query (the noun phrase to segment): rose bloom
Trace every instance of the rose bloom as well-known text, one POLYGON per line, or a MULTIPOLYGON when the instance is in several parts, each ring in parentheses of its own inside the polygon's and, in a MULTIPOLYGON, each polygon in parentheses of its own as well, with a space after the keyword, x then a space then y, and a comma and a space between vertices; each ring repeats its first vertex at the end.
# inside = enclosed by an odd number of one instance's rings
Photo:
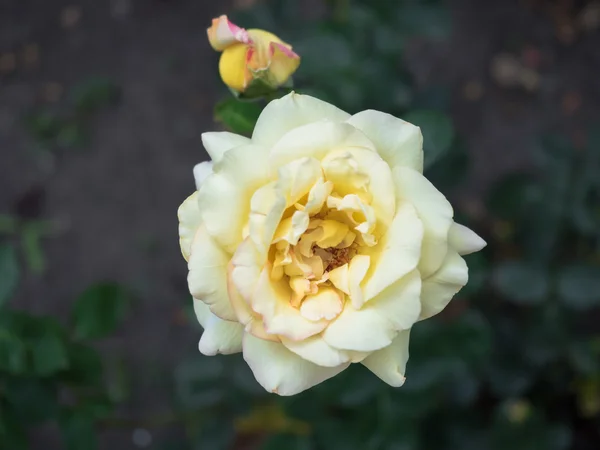
POLYGON ((422 135, 418 127, 382 112, 367 110, 352 116, 329 104, 309 96, 292 93, 268 104, 258 120, 251 139, 227 132, 203 133, 202 142, 213 161, 199 164, 193 169, 198 190, 185 200, 178 211, 181 249, 189 268, 188 281, 198 319, 204 329, 198 348, 204 355, 242 353, 259 383, 267 390, 282 395, 294 395, 338 374, 352 363, 361 363, 389 385, 400 386, 404 383, 410 330, 415 323, 439 313, 468 281, 468 267, 461 256, 482 249, 486 243, 471 230, 454 222, 451 203, 423 176, 422 135))

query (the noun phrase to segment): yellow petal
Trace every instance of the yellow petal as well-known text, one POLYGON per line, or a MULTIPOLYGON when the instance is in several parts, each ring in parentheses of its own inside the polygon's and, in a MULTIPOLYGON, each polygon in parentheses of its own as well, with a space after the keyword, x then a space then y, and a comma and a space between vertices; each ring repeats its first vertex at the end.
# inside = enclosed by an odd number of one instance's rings
POLYGON ((253 78, 251 73, 247 66, 248 54, 250 50, 245 44, 236 44, 226 48, 222 54, 219 63, 219 72, 222 79, 225 84, 236 91, 243 92, 253 78))
POLYGON ((348 233, 349 229, 347 225, 333 220, 323 220, 320 226, 324 232, 316 242, 319 247, 326 249, 325 248, 335 247, 342 242, 348 233))
POLYGON ((395 214, 396 197, 393 178, 389 165, 375 152, 361 148, 350 148, 332 152, 323 159, 322 164, 326 179, 334 182, 334 191, 342 197, 348 194, 355 194, 365 203, 370 205, 375 211, 378 221, 387 227, 391 222, 395 214))
POLYGON ((270 47, 271 57, 270 55, 269 76, 278 87, 286 83, 286 82, 298 68, 300 63, 300 58, 296 53, 292 51, 290 46, 281 43, 271 42, 270 47))

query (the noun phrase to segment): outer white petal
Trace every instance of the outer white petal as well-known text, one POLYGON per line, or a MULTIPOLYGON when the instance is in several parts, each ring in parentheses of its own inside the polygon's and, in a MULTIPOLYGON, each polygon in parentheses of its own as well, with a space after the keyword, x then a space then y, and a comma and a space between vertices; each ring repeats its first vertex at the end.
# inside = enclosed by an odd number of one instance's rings
POLYGON ((202 354, 209 356, 215 355, 219 353, 224 354, 230 354, 242 351, 242 346, 243 326, 236 322, 225 321, 212 314, 208 306, 201 301, 194 299, 194 308, 196 315, 204 330, 199 343, 199 349, 202 354))
POLYGON ((198 164, 194 166, 193 173, 197 190, 199 190, 206 178, 213 173, 213 162, 207 161, 198 164))
POLYGON ((461 255, 467 255, 478 251, 484 248, 488 244, 472 230, 458 223, 454 222, 450 228, 448 236, 449 245, 461 255))
POLYGON ((185 200, 180 206, 178 210, 179 229, 180 245, 181 251, 186 261, 189 260, 192 244, 192 242, 201 222, 201 217, 198 205, 198 192, 196 191, 185 200))
POLYGON ((226 152, 231 149, 242 145, 246 145, 251 143, 250 139, 230 132, 204 132, 201 137, 204 147, 214 163, 218 163, 226 152))
POLYGON ((270 147, 274 145, 285 133, 297 127, 325 119, 335 122, 342 122, 348 119, 350 115, 334 106, 310 96, 297 94, 293 92, 277 100, 271 101, 263 110, 257 122, 251 139, 256 143, 270 147))
POLYGON ((369 355, 362 363, 364 365, 382 380, 392 386, 399 387, 403 385, 405 381, 405 370, 409 355, 409 341, 410 329, 401 332, 396 336, 390 345, 369 355))
POLYGON ((295 395, 320 383, 336 375, 348 367, 348 363, 335 367, 321 367, 302 358, 289 350, 282 344, 263 340, 246 333, 243 339, 243 352, 244 358, 252 370, 257 381, 268 391, 284 396, 295 395))
POLYGON ((367 302, 402 277, 415 269, 419 262, 423 237, 423 225, 416 212, 415 208, 408 202, 402 202, 397 205, 397 211, 392 223, 386 234, 376 246, 364 250, 371 258, 371 264, 363 285, 364 297, 367 302))
POLYGON ((468 281, 468 268, 464 260, 454 250, 450 249, 441 267, 431 276, 423 281, 421 299, 422 307, 420 319, 426 319, 435 315, 442 311, 447 305, 453 297, 468 281))
POLYGON ((317 335, 301 341, 295 341, 285 338, 281 339, 282 344, 288 349, 304 359, 321 366, 328 367, 336 367, 351 361, 350 353, 335 348, 326 343, 320 335, 317 335))
POLYGON ((453 211, 452 207, 445 197, 420 173, 407 167, 398 166, 392 171, 396 188, 397 201, 407 201, 414 206, 424 226, 424 234, 419 269, 423 278, 428 277, 440 267, 446 255, 448 248, 448 233, 453 221, 453 211))
POLYGON ((202 216, 203 223, 208 231, 229 253, 233 253, 243 238, 243 230, 247 223, 250 209, 250 199, 255 190, 269 181, 268 174, 268 151, 263 147, 252 145, 244 145, 227 151, 220 162, 214 165, 214 173, 205 180, 199 192, 199 206, 202 216))
POLYGON ((352 116, 347 122, 364 132, 375 145, 379 154, 392 168, 396 166, 404 166, 409 167, 421 173, 423 172, 423 137, 419 127, 397 118, 389 114, 373 110, 366 110, 352 116))
POLYGON ((365 304, 360 310, 356 310, 347 303, 345 308, 335 321, 330 324, 322 334, 325 341, 330 345, 338 349, 362 351, 368 352, 378 350, 391 344, 398 331, 408 329, 418 320, 421 309, 420 297, 421 287, 421 281, 418 271, 415 270, 389 287, 375 298, 365 304))
POLYGON ((207 304, 213 313, 226 320, 238 321, 230 303, 227 290, 227 266, 231 257, 212 238, 203 227, 200 227, 194 238, 191 250, 191 256, 188 263, 188 284, 190 292, 194 298, 202 301, 207 304))
POLYGON ((337 150, 352 148, 363 148, 375 152, 375 147, 365 134, 349 124, 324 120, 307 124, 293 129, 284 135, 272 146, 269 161, 274 169, 303 157, 311 157, 320 160, 326 155, 337 150))

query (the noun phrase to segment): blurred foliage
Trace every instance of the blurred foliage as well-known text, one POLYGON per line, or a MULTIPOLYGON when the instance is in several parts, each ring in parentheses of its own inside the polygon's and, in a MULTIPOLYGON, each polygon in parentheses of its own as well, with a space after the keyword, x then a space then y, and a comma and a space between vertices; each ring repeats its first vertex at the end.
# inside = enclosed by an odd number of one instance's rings
MULTIPOLYGON (((53 424, 61 430, 64 448, 78 450, 98 448, 96 426, 113 412, 114 404, 111 388, 104 373, 104 364, 97 350, 82 340, 102 336, 114 330, 129 305, 129 298, 125 293, 125 289, 115 284, 100 283, 89 287, 74 303, 72 325, 67 327, 53 317, 30 314, 10 308, 3 301, 0 308, 0 448, 13 450, 28 449, 28 437, 33 428, 48 423, 53 424)), ((0 248, 0 283, 3 299, 9 299, 17 288, 19 265, 14 248, 3 244, 0 248)))
POLYGON ((120 98, 120 89, 112 80, 102 77, 92 77, 74 86, 70 92, 67 109, 63 111, 57 111, 46 108, 41 108, 31 112, 24 117, 24 126, 35 141, 40 147, 51 150, 80 148, 85 146, 89 141, 89 128, 92 117, 104 108, 117 103, 120 98))
MULTIPOLYGON (((157 426, 175 425, 184 431, 184 438, 162 442, 156 447, 172 450, 421 450, 598 450, 600 442, 600 133, 590 132, 585 150, 578 150, 562 136, 545 136, 533 153, 537 165, 531 171, 509 174, 494 185, 485 198, 485 211, 475 218, 457 208, 456 219, 481 233, 490 245, 482 252, 467 256, 471 279, 442 315, 413 327, 406 385, 395 390, 358 364, 334 378, 298 396, 283 398, 266 393, 256 382, 241 355, 205 357, 195 352, 176 367, 172 379, 173 410, 166 416, 140 418, 141 422, 157 426)), ((427 177, 445 194, 469 177, 469 157, 448 113, 449 92, 444 86, 418 86, 404 64, 404 51, 412 39, 445 39, 452 23, 442 0, 329 0, 324 11, 309 19, 301 1, 275 0, 258 3, 231 16, 236 24, 270 30, 292 44, 303 60, 295 78, 296 91, 316 95, 353 113, 368 108, 383 110, 423 127, 427 177)), ((127 397, 128 376, 119 362, 107 374, 108 359, 102 359, 89 341, 113 333, 132 304, 128 290, 111 282, 92 285, 74 302, 68 327, 49 317, 29 315, 7 307, 21 276, 19 253, 7 241, 0 251, 0 448, 25 449, 31 427, 50 422, 60 425, 65 449, 95 449, 98 424, 113 425, 113 407, 127 397)), ((234 131, 249 135, 264 102, 241 102, 229 95, 215 108, 215 118, 234 131)), ((29 119, 29 127, 40 142, 56 143, 60 133, 77 137, 78 130, 64 131, 69 119, 42 113, 29 119)), ((74 111, 83 118, 115 96, 108 84, 92 83, 77 90, 74 111)), ((192 323, 196 321, 189 303, 185 306, 192 323)), ((0 231, 12 224, 0 220, 0 231)))

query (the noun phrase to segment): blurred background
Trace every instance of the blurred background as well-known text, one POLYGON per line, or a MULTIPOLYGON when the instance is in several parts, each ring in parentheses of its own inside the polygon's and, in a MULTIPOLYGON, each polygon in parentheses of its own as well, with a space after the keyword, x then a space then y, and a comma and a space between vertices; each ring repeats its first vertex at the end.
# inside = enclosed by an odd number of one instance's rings
POLYGON ((222 0, 0 0, 0 449, 293 450, 600 450, 600 1, 566 0, 222 0), (359 365, 301 395, 283 399, 262 391, 239 355, 204 358, 196 349, 201 332, 193 313, 177 236, 176 208, 194 190, 192 166, 206 157, 199 135, 232 123, 214 104, 231 96, 217 75, 218 54, 209 47, 205 32, 212 18, 225 13, 240 27, 267 29, 293 45, 303 61, 295 77, 296 90, 330 101, 351 113, 370 108, 386 111, 423 127, 427 177, 454 202, 457 220, 478 231, 490 244, 483 252, 467 257, 471 280, 440 316, 414 326, 406 385, 392 389, 359 365))

